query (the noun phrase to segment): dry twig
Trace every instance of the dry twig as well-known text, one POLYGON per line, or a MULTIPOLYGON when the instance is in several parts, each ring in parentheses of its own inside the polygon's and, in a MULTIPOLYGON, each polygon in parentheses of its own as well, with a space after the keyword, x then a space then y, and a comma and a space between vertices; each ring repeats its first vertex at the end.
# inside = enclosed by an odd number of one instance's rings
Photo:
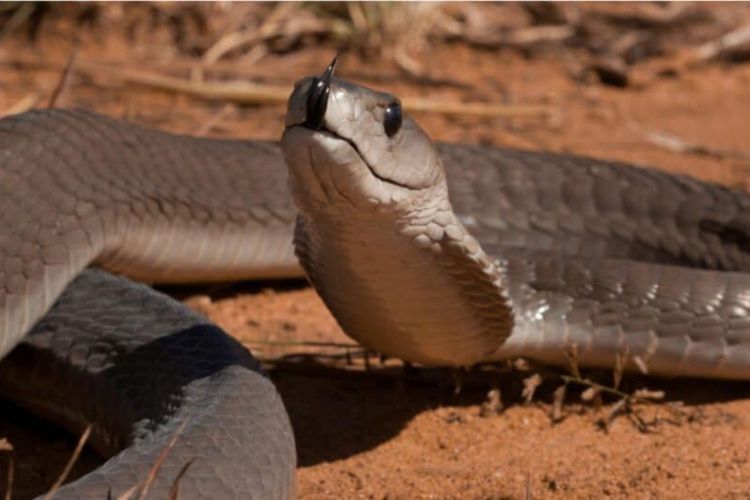
POLYGON ((542 377, 538 372, 532 375, 523 379, 523 385, 522 396, 526 404, 530 403, 532 401, 536 391, 543 381, 542 377))
POLYGON ((32 109, 39 99, 39 95, 35 93, 29 93, 3 112, 0 114, 0 118, 2 117, 9 116, 22 113, 32 109))
POLYGON ((723 35, 717 39, 707 42, 695 49, 694 54, 694 62, 704 62, 720 58, 732 57, 741 54, 747 55, 750 51, 750 25, 744 25, 730 32, 723 35))
POLYGON ((6 479, 6 491, 4 496, 4 500, 11 500, 15 476, 15 464, 12 456, 8 458, 8 469, 6 479))
POLYGON ((730 158, 748 161, 750 158, 750 152, 726 150, 712 147, 687 141, 675 135, 664 132, 648 130, 632 122, 627 125, 632 129, 640 134, 649 142, 664 149, 674 152, 685 154, 690 154, 721 159, 726 158, 730 158))
POLYGON ((76 447, 59 477, 45 496, 44 500, 51 500, 56 492, 60 488, 67 478, 78 459, 84 447, 90 436, 92 430, 92 426, 88 425, 80 437, 76 447))
POLYGON ((199 66, 193 68, 191 78, 195 80, 202 80, 204 71, 215 64, 231 52, 243 48, 250 48, 250 59, 246 56, 242 61, 244 66, 250 65, 270 52, 265 43, 274 38, 285 38, 291 41, 307 35, 311 35, 336 32, 336 24, 331 21, 315 17, 306 11, 296 9, 293 3, 280 3, 260 25, 237 31, 233 31, 224 35, 203 54, 199 66))
MULTIPOLYGON (((286 103, 291 92, 292 87, 245 82, 194 82, 144 71, 134 70, 126 70, 119 73, 115 70, 110 70, 111 74, 128 82, 149 86, 163 90, 175 91, 202 98, 229 101, 241 104, 265 104, 286 103)), ((518 117, 547 117, 554 114, 554 110, 548 106, 491 104, 478 102, 472 103, 434 100, 406 97, 402 99, 403 106, 410 111, 428 112, 450 114, 513 118, 518 117)))
POLYGON ((75 62, 78 52, 78 47, 76 46, 73 50, 59 79, 49 99, 47 107, 50 108, 54 108, 62 92, 68 84, 75 62))
POLYGON ((234 106, 228 103, 223 106, 216 112, 211 116, 196 130, 195 135, 200 137, 205 135, 212 131, 215 126, 223 120, 235 110, 234 106))
POLYGON ((179 483, 182 478, 194 461, 194 458, 185 463, 178 473, 175 478, 168 494, 168 500, 177 500, 179 496, 179 483))
POLYGON ((563 406, 567 390, 567 384, 563 384, 558 387, 554 392, 553 397, 553 403, 550 416, 553 423, 557 423, 561 422, 564 418, 563 406))
MULTIPOLYGON (((617 397, 617 402, 611 406, 605 417, 599 419, 597 423, 603 430, 607 431, 617 416, 626 415, 640 432, 649 432, 659 421, 656 416, 650 421, 646 421, 636 407, 640 404, 651 404, 664 399, 665 395, 664 391, 655 391, 644 388, 638 389, 629 394, 619 389, 627 360, 628 352, 619 353, 616 357, 613 372, 613 387, 604 385, 582 376, 578 366, 578 356, 576 346, 572 345, 565 352, 571 375, 560 375, 565 384, 556 390, 551 416, 553 422, 559 422, 562 415, 562 400, 564 396, 564 390, 570 383, 586 387, 581 394, 581 398, 584 402, 591 403, 598 409, 602 406, 602 395, 607 394, 617 397)), ((645 363, 637 357, 631 359, 643 373, 645 369, 645 363)))
POLYGON ((500 389, 496 387, 488 391, 486 400, 482 404, 480 410, 480 417, 487 417, 500 414, 503 409, 503 407, 500 389))
MULTIPOLYGON (((103 76, 124 82, 172 92, 177 92, 204 99, 226 101, 244 105, 249 104, 285 104, 292 90, 291 86, 238 81, 208 82, 179 78, 152 71, 139 69, 122 69, 109 64, 103 64, 77 59, 74 70, 91 77, 103 76)), ((504 118, 518 118, 522 117, 547 118, 556 116, 559 112, 555 107, 541 105, 514 105, 473 102, 448 101, 437 99, 427 99, 416 97, 406 97, 401 100, 405 108, 412 112, 422 112, 504 118)), ((21 59, 7 59, 8 62, 28 64, 34 66, 38 63, 21 59)), ((55 64, 47 63, 46 67, 55 67, 55 64)))
MULTIPOLYGON (((186 418, 180 425, 161 452, 151 469, 146 479, 142 485, 138 500, 146 500, 148 491, 156 478, 160 469, 169 453, 175 445, 177 440, 189 422, 186 418)), ((178 477, 181 477, 189 464, 183 467, 178 477)))

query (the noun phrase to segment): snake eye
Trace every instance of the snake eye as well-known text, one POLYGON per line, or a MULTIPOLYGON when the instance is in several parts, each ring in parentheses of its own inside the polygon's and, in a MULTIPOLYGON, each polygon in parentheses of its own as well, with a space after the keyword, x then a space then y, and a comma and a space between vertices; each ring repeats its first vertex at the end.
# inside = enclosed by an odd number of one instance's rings
POLYGON ((403 121, 403 115, 401 105, 399 101, 394 101, 387 106, 385 110, 385 116, 383 125, 385 133, 389 137, 393 137, 401 129, 403 121))

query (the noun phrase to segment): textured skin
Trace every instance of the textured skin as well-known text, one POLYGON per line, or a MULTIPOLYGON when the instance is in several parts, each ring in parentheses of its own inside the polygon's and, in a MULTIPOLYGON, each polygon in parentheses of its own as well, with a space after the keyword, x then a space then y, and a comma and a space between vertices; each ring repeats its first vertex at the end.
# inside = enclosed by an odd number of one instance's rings
POLYGON ((185 424, 149 491, 149 498, 165 498, 179 470, 190 461, 191 465, 180 481, 180 499, 234 498, 239 499, 289 498, 294 494, 295 452, 291 427, 279 395, 246 349, 199 315, 189 312, 179 303, 144 286, 94 270, 86 270, 66 289, 54 307, 0 366, 0 391, 36 413, 59 422, 78 435, 89 421, 94 424, 91 442, 100 453, 112 457, 100 468, 60 489, 55 498, 106 498, 109 488, 115 498, 142 481, 176 432, 185 424))
POLYGON ((299 275, 289 244, 294 211, 287 197, 277 196, 286 191, 284 171, 275 146, 264 142, 248 143, 179 137, 132 126, 89 113, 52 110, 30 112, 0 121, 0 284, 0 356, 6 354, 68 284, 86 266, 94 261, 105 269, 148 281, 175 282, 299 275))
POLYGON ((295 238, 299 260, 321 296, 349 335, 388 354, 424 364, 463 365, 515 356, 533 357, 549 363, 567 364, 566 352, 575 347, 582 365, 612 367, 621 356, 629 367, 669 376, 686 375, 750 379, 750 254, 750 197, 747 193, 653 170, 572 156, 457 145, 437 145, 442 162, 435 159, 430 140, 407 115, 397 133, 386 133, 384 113, 396 98, 333 78, 321 127, 308 127, 306 104, 311 80, 299 81, 290 99, 282 147, 290 172, 290 185, 300 212, 295 238))
MULTIPOLYGON (((285 193, 285 172, 275 145, 261 142, 245 143, 179 137, 120 123, 91 113, 53 110, 32 112, 0 120, 0 357, 7 353, 54 302, 69 283, 90 263, 148 281, 170 282, 296 276, 300 273, 291 251, 291 227, 294 211, 285 193)), ((56 498, 105 498, 108 485, 115 493, 139 484, 184 419, 188 421, 149 497, 163 498, 179 467, 196 458, 182 482, 181 498, 289 498, 292 493, 295 459, 291 428, 278 395, 246 351, 185 308, 143 288, 99 274, 79 279, 3 368, 3 394, 79 433, 86 422, 94 423, 94 444, 104 455, 116 454, 105 466, 62 490, 56 498)))
MULTIPOLYGON (((301 275, 290 246, 295 209, 286 188, 286 169, 277 145, 259 142, 221 141, 180 137, 132 126, 85 112, 39 111, 0 120, 0 357, 7 353, 46 312, 29 339, 0 366, 0 391, 78 433, 87 421, 96 421, 93 443, 103 454, 115 454, 106 466, 66 487, 60 498, 73 498, 111 486, 117 492, 138 482, 182 421, 189 419, 153 491, 159 499, 181 465, 198 455, 182 483, 181 498, 266 498, 290 495, 295 457, 289 427, 278 398, 247 353, 203 320, 159 295, 100 272, 87 272, 68 289, 53 310, 47 311, 70 282, 90 263, 146 281, 173 282, 301 275)), ((323 230, 298 225, 299 251, 313 279, 353 256, 350 272, 369 268, 372 287, 389 287, 378 267, 400 262, 411 290, 368 312, 352 306, 349 314, 338 318, 347 331, 374 316, 368 343, 409 359, 430 351, 434 363, 455 364, 520 355, 560 364, 565 347, 576 344, 581 364, 610 366, 619 353, 657 373, 750 379, 750 278, 745 273, 750 266, 750 197, 745 193, 654 171, 577 157, 457 145, 437 145, 445 165, 452 206, 428 203, 408 216, 384 221, 370 214, 342 215, 323 230), (389 331, 398 331, 401 311, 405 297, 426 291, 440 311, 465 302, 471 308, 455 312, 455 321, 480 324, 496 332, 469 356, 459 329, 450 339, 387 337, 389 331), (380 225, 368 253, 342 254, 327 242, 343 243, 380 225), (420 281, 424 272, 433 273, 432 282, 420 281), (393 241, 408 242, 409 247, 392 247, 393 241)), ((346 294, 327 288, 327 300, 347 302, 346 294)))
POLYGON ((300 215, 295 238, 297 254, 310 279, 345 331, 356 334, 356 340, 376 350, 427 365, 469 365, 484 359, 496 350, 504 332, 509 332, 512 325, 505 299, 497 291, 501 285, 488 258, 474 253, 480 246, 456 221, 449 207, 426 207, 424 211, 432 215, 440 213, 447 229, 438 235, 419 222, 418 218, 395 219, 365 210, 353 212, 346 206, 328 211, 325 219, 310 220, 300 215), (497 333, 492 336, 480 336, 475 333, 486 329, 497 333), (393 290, 394 293, 379 294, 379 290, 393 290), (359 303, 365 303, 368 307, 355 307, 359 303), (429 232, 435 239, 425 237, 429 232))
POLYGON ((499 259, 504 282, 514 311, 515 325, 512 333, 491 359, 519 356, 534 358, 548 363, 565 364, 565 349, 575 343, 581 365, 611 367, 620 354, 635 368, 634 357, 652 374, 750 379, 750 275, 739 272, 750 269, 750 196, 743 192, 649 169, 571 156, 463 146, 443 147, 440 152, 448 165, 460 162, 470 170, 447 169, 454 208, 488 253, 499 259))
POLYGON ((438 150, 445 163, 452 205, 459 218, 490 254, 498 254, 503 248, 521 248, 581 257, 607 257, 667 263, 712 269, 750 271, 750 197, 746 192, 642 167, 576 156, 473 146, 439 144, 438 150))

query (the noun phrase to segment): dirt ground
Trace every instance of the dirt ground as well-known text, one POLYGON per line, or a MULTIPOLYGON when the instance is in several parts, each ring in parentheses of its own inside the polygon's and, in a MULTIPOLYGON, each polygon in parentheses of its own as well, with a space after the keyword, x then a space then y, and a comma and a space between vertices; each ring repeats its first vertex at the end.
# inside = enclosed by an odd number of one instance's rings
MULTIPOLYGON (((300 499, 327 498, 750 498, 750 389, 746 384, 711 381, 628 379, 626 387, 665 390, 666 403, 637 406, 641 419, 621 415, 604 431, 599 423, 613 409, 614 398, 601 407, 580 403, 581 388, 570 386, 564 406, 558 409, 553 392, 562 382, 558 375, 547 375, 538 395, 528 404, 521 395, 523 380, 534 373, 487 369, 467 374, 458 394, 450 371, 403 367, 396 361, 380 363, 375 355, 363 370, 362 354, 340 330, 313 290, 297 282, 249 284, 169 290, 206 314, 265 360, 290 413, 299 448, 298 490, 300 499), (488 391, 500 389, 503 411, 487 411, 488 391), (309 344, 314 341, 338 343, 328 348, 309 344), (347 351, 354 359, 350 365, 341 360, 347 351)), ((613 76, 596 65, 604 49, 590 50, 575 44, 554 43, 542 47, 489 42, 468 31, 454 40, 444 36, 415 51, 418 71, 386 54, 360 49, 344 54, 339 75, 401 96, 424 97, 438 103, 461 101, 505 104, 525 114, 511 117, 417 112, 413 114, 434 139, 570 152, 655 166, 726 184, 750 188, 750 147, 747 143, 747 118, 750 114, 750 67, 733 55, 732 61, 706 60, 684 66, 685 48, 696 47, 750 21, 750 10, 744 5, 700 6, 712 21, 682 29, 629 17, 632 5, 585 6, 583 12, 599 10, 626 24, 627 32, 664 35, 657 50, 613 76)), ((0 112, 47 105, 78 39, 76 60, 55 104, 61 107, 81 107, 170 131, 226 137, 279 138, 283 124, 283 103, 243 106, 127 82, 122 73, 134 69, 187 77, 202 53, 220 38, 209 26, 196 46, 189 45, 192 14, 170 3, 158 8, 151 6, 96 6, 93 14, 82 8, 47 12, 33 42, 24 23, 13 32, 0 31, 0 112)), ((25 498, 45 492, 62 469, 76 440, 4 402, 0 408, 0 433, 14 449, 4 451, 0 438, 0 493, 7 487, 4 477, 11 457, 15 460, 13 498, 25 498)), ((319 33, 294 40, 272 39, 233 56, 209 76, 213 79, 249 79, 286 87, 299 77, 320 72, 343 42, 319 33)), ((529 13, 520 7, 474 6, 486 23, 500 22, 508 30, 528 22, 529 13)), ((84 453, 74 474, 81 474, 101 461, 92 453, 84 453)), ((243 6, 246 18, 269 16, 272 6, 243 6)), ((226 7, 212 7, 227 20, 226 7)))

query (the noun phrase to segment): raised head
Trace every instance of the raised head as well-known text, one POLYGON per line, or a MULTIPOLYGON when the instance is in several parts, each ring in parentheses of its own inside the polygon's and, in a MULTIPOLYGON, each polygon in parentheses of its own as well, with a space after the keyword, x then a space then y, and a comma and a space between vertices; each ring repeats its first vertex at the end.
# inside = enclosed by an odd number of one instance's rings
POLYGON ((285 131, 282 138, 282 145, 291 176, 290 182, 299 200, 330 203, 336 201, 332 196, 360 206, 386 204, 397 204, 425 189, 446 189, 442 166, 429 138, 413 120, 405 115, 399 99, 389 94, 372 90, 333 77, 336 63, 335 59, 321 77, 309 77, 298 81, 289 100, 285 131))
POLYGON ((334 78, 335 60, 320 77, 306 78, 297 83, 290 98, 282 146, 290 174, 289 183, 300 213, 295 234, 296 254, 315 287, 344 330, 366 346, 411 361, 434 365, 468 365, 487 358, 510 333, 510 315, 499 285, 501 278, 498 270, 453 213, 448 196, 443 165, 429 137, 403 110, 397 97, 334 78))

